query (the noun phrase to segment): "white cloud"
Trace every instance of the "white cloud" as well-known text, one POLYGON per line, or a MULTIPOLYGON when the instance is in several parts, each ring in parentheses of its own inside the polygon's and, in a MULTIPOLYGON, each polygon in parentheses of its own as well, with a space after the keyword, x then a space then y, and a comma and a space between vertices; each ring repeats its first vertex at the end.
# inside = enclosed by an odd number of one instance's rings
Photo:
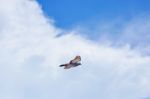
MULTIPOLYGON (((150 75, 149 71, 150 57, 148 56, 141 56, 141 53, 135 49, 130 49, 130 43, 125 44, 121 47, 116 48, 105 44, 101 44, 93 42, 84 38, 80 34, 76 35, 76 29, 71 32, 60 37, 56 37, 57 34, 65 31, 59 29, 53 25, 53 20, 49 20, 44 16, 42 11, 40 7, 36 1, 22 0, 0 0, 0 30, 1 34, 0 43, 0 98, 3 99, 50 99, 48 98, 57 99, 101 99, 138 99, 142 97, 149 96, 150 90, 149 84, 150 80, 149 81, 150 75), (73 58, 77 54, 82 55, 82 66, 72 69, 68 70, 64 70, 58 67, 58 65, 67 61, 73 58)), ((137 29, 128 29, 127 27, 125 33, 133 32, 137 29)), ((140 32, 145 31, 145 29, 140 32)))

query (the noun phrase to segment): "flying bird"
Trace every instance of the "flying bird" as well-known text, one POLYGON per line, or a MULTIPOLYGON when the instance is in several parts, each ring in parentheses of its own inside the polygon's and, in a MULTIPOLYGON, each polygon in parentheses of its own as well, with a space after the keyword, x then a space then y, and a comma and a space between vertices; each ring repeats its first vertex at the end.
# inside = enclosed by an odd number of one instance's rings
POLYGON ((68 63, 60 65, 60 67, 64 67, 64 69, 68 69, 74 67, 81 65, 80 60, 81 62, 81 57, 77 55, 75 58, 68 63))

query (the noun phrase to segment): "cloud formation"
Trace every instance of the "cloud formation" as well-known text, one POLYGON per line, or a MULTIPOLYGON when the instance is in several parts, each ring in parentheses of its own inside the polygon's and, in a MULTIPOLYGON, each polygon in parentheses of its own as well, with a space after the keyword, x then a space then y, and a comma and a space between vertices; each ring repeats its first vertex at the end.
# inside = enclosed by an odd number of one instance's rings
MULTIPOLYGON (((123 43, 123 45, 118 47, 111 46, 105 43, 97 43, 82 37, 76 30, 72 30, 72 31, 59 37, 57 35, 66 31, 58 28, 54 26, 53 20, 45 17, 41 8, 37 1, 25 0, 0 0, 0 30, 1 34, 0 41, 0 96, 1 99, 48 99, 50 98, 55 99, 101 99, 137 99, 150 96, 150 89, 149 85, 150 81, 150 72, 149 74, 150 66, 150 57, 146 55, 147 56, 142 56, 142 52, 137 49, 132 49, 131 46, 132 42, 139 45, 141 39, 145 44, 147 43, 146 47, 149 51, 148 42, 149 44, 149 20, 144 22, 142 26, 138 22, 130 23, 127 28, 125 28, 121 37, 118 41, 123 40, 128 43, 123 43), (82 56, 82 66, 72 69, 66 71, 57 66, 73 58, 73 57, 78 54, 82 56), (138 39, 136 41, 137 36, 133 33, 139 34, 138 39)), ((140 44, 139 49, 142 48, 140 44)))

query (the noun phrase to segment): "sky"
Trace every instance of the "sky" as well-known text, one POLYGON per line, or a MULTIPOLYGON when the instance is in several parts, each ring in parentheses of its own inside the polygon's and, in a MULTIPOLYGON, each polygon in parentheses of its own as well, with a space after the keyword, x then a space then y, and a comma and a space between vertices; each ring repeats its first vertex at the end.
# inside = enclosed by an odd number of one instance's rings
POLYGON ((140 14, 147 13, 149 13, 150 11, 150 6, 149 8, 150 1, 148 0, 61 0, 63 1, 57 0, 38 0, 38 2, 42 5, 43 9, 46 14, 47 15, 55 20, 56 25, 63 28, 68 28, 72 26, 76 25, 80 23, 85 22, 91 19, 92 20, 94 20, 96 18, 97 21, 107 20, 109 21, 119 17, 121 17, 126 20, 129 20, 133 18, 133 16, 140 14))
POLYGON ((114 26, 121 27, 122 29, 124 23, 129 22, 137 17, 146 17, 141 15, 149 15, 150 11, 150 6, 149 8, 150 1, 148 0, 61 0, 63 1, 57 0, 37 0, 41 5, 43 10, 44 10, 45 15, 53 19, 56 26, 65 29, 69 29, 82 27, 82 29, 79 29, 82 34, 86 35, 89 39, 96 40, 94 39, 99 39, 101 33, 95 33, 95 31, 99 30, 103 31, 103 24, 114 24, 114 25, 110 27, 117 30, 115 30, 116 33, 121 32, 114 26), (89 29, 88 31, 86 30, 89 29), (84 30, 83 28, 84 26, 84 30))
POLYGON ((33 0, 0 0, 0 82, 0 99, 150 99, 150 85, 149 87, 150 80, 150 45, 149 47, 150 39, 150 17, 148 4, 149 4, 148 0, 136 0, 136 2, 132 0, 129 2, 110 1, 110 5, 105 1, 97 1, 95 0, 87 2, 81 2, 79 9, 75 9, 79 2, 78 0, 76 2, 66 1, 63 2, 50 0, 46 2, 33 0), (80 55, 82 59, 82 65, 77 67, 66 70, 58 66, 61 64, 66 63, 77 55, 80 55), (57 4, 49 7, 48 4, 57 4), (100 2, 102 6, 97 6, 100 2), (70 7, 70 13, 68 13, 70 7), (90 11, 86 9, 91 9, 90 11), (81 6, 81 10, 79 10, 81 6))

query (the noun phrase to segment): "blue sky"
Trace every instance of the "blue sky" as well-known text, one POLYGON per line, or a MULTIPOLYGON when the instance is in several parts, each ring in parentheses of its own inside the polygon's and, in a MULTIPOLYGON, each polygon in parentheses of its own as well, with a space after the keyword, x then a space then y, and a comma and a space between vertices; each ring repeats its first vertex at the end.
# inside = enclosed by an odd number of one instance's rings
POLYGON ((37 1, 41 4, 44 11, 46 15, 47 15, 55 20, 55 24, 60 27, 63 28, 69 28, 75 25, 82 23, 84 23, 90 20, 103 21, 103 20, 108 21, 114 20, 117 18, 122 18, 122 19, 127 21, 132 19, 133 17, 138 16, 142 14, 145 14, 150 13, 150 5, 149 7, 150 1, 148 0, 60 0, 39 0, 37 1))
POLYGON ((123 0, 113 2, 114 0, 109 3, 105 1, 93 1, 80 2, 80 7, 77 7, 79 2, 78 0, 72 2, 62 1, 43 0, 39 2, 35 0, 0 0, 0 99, 141 99, 150 97, 150 47, 150 25, 149 2, 142 0, 123 2, 123 0), (82 60, 82 65, 77 67, 66 70, 59 67, 60 64, 67 63, 77 55, 80 55, 82 60), (91 37, 93 36, 94 40, 89 39, 85 35, 91 37), (43 9, 40 8, 42 4, 43 9), (53 23, 54 20, 56 24, 53 23))

